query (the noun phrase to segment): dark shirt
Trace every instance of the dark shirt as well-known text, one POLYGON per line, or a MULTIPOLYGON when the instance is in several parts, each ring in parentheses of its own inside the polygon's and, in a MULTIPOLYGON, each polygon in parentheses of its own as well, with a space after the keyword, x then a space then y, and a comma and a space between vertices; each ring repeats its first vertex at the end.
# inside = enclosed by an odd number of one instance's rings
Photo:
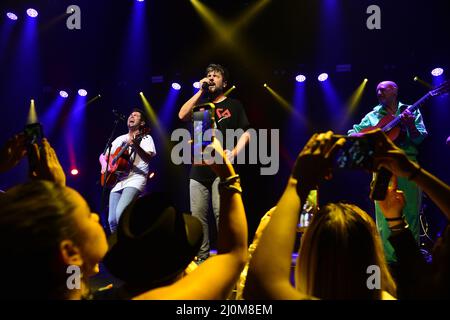
MULTIPOLYGON (((224 141, 221 141, 223 148, 231 150, 227 148, 226 133, 226 129, 241 129, 245 132, 250 126, 246 114, 242 105, 238 100, 227 98, 221 102, 215 104, 215 121, 217 128, 222 134, 224 141)), ((196 165, 192 165, 190 173, 190 179, 193 179, 199 182, 208 183, 212 183, 216 177, 215 173, 207 166, 196 165)), ((235 139, 232 144, 233 148, 236 146, 237 140, 235 139)), ((206 100, 198 103, 200 104, 206 102, 206 100)))

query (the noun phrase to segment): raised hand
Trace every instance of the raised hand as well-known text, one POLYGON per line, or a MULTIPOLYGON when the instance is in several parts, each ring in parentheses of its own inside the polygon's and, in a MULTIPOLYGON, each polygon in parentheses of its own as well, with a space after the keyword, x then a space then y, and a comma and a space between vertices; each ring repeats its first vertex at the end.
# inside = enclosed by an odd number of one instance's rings
POLYGON ((36 158, 38 163, 34 172, 30 172, 31 178, 38 179, 47 180, 52 181, 58 184, 65 186, 66 182, 66 177, 54 149, 50 145, 45 137, 42 141, 42 146, 40 149, 37 144, 33 144, 31 150, 36 158))
POLYGON ((0 173, 7 171, 15 167, 26 154, 26 138, 25 134, 21 133, 14 136, 6 142, 5 146, 0 150, 0 173))
POLYGON ((306 197, 307 193, 316 187, 321 179, 326 178, 331 178, 332 160, 335 153, 345 142, 344 137, 337 140, 333 137, 333 131, 329 131, 326 133, 314 134, 300 153, 296 161, 292 174, 293 178, 298 180, 298 189, 300 197, 306 197))
POLYGON ((398 190, 397 177, 393 175, 390 185, 386 194, 386 198, 382 201, 378 201, 381 210, 385 218, 397 218, 402 216, 402 211, 405 206, 405 197, 403 191, 398 190))

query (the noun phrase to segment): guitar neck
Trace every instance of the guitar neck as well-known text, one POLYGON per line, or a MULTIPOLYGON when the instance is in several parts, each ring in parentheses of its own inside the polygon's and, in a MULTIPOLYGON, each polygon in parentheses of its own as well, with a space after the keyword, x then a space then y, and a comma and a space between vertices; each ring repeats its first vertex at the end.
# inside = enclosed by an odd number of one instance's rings
MULTIPOLYGON (((430 93, 428 93, 425 95, 420 99, 412 105, 407 108, 406 110, 408 110, 412 113, 415 111, 432 96, 430 93)), ((401 119, 400 116, 396 116, 394 119, 385 126, 383 127, 382 131, 387 132, 391 130, 400 123, 401 119)))
POLYGON ((113 160, 113 163, 117 162, 117 161, 123 154, 128 148, 130 145, 130 144, 128 141, 122 148, 113 160))

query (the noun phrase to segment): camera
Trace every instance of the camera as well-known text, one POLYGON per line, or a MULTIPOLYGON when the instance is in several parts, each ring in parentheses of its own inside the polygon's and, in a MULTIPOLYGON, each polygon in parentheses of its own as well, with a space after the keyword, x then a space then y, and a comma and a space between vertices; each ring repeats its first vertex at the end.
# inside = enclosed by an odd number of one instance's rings
POLYGON ((33 149, 33 144, 37 144, 39 148, 42 146, 42 140, 44 136, 42 124, 40 123, 32 123, 26 125, 24 131, 26 138, 29 167, 30 172, 36 171, 38 160, 33 149))
POLYGON ((215 121, 215 105, 212 103, 206 103, 195 106, 192 110, 193 132, 193 155, 194 161, 192 162, 196 165, 203 165, 203 152, 206 146, 210 145, 212 142, 214 137, 215 121))

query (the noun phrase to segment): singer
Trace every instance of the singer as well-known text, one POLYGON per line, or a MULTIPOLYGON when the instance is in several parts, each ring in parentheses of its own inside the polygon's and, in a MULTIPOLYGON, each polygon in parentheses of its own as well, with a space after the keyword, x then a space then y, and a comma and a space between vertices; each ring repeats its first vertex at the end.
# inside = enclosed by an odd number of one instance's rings
MULTIPOLYGON (((245 146, 250 140, 250 135, 247 130, 251 128, 242 104, 237 100, 226 97, 224 91, 227 86, 228 80, 228 72, 224 67, 218 64, 210 64, 206 69, 206 76, 200 81, 201 85, 199 91, 192 96, 181 108, 178 115, 181 120, 186 121, 190 120, 192 108, 197 105, 208 102, 215 104, 215 128, 221 131, 222 135, 225 139, 227 129, 242 129, 244 132, 239 138, 237 143, 232 150, 224 150, 231 162, 243 150, 245 146)), ((209 198, 211 198, 213 212, 215 217, 217 230, 218 228, 220 202, 219 191, 218 187, 220 180, 208 166, 196 166, 192 165, 190 173, 190 202, 192 215, 198 218, 202 225, 204 237, 201 247, 198 253, 196 263, 200 264, 209 257, 210 249, 208 217, 209 207, 209 198)), ((223 147, 227 146, 226 141, 220 141, 223 147)))
MULTIPOLYGON (((140 109, 134 108, 127 119, 128 133, 117 137, 112 143, 110 149, 100 155, 99 159, 101 166, 102 184, 112 188, 109 199, 109 213, 108 220, 111 233, 115 232, 120 217, 126 206, 142 192, 146 186, 151 158, 156 155, 155 146, 152 138, 148 133, 147 121, 144 112, 140 109)), ((116 116, 121 119, 121 115, 113 111, 116 116)))

